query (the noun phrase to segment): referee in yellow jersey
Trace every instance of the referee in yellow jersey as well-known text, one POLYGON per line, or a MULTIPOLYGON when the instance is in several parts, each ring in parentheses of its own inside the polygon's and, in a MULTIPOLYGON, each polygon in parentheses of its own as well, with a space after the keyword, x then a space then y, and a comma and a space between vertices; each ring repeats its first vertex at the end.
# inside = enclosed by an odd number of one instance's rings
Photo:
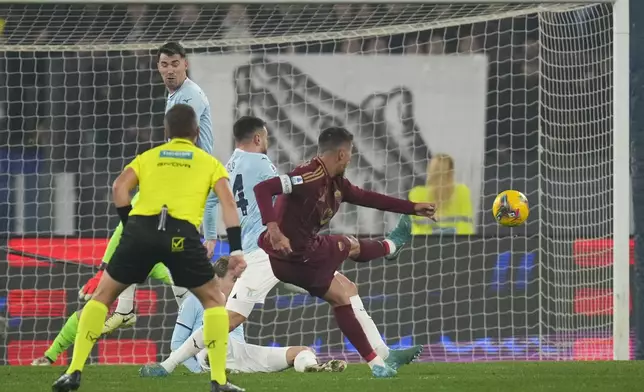
POLYGON ((229 324, 224 296, 214 278, 214 273, 205 248, 201 243, 198 228, 201 223, 208 192, 213 188, 221 204, 231 250, 228 269, 233 278, 238 278, 246 267, 241 248, 241 229, 235 201, 229 185, 227 171, 217 159, 195 146, 199 131, 194 110, 189 105, 176 104, 165 115, 165 132, 169 142, 140 154, 126 167, 113 184, 113 199, 124 227, 121 240, 92 298, 83 309, 76 336, 72 361, 67 371, 52 386, 54 392, 74 391, 79 389, 82 370, 93 346, 100 336, 109 307, 123 290, 132 284, 143 282, 157 261, 162 259, 169 270, 176 285, 190 289, 204 306, 204 338, 211 367, 211 391, 243 392, 241 388, 227 382, 225 371, 229 324), (132 209, 130 192, 139 185, 139 200, 132 209))

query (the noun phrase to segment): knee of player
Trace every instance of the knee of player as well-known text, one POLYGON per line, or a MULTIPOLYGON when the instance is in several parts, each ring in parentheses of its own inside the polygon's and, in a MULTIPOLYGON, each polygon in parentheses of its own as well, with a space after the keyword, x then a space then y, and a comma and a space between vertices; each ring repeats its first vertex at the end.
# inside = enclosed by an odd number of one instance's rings
POLYGON ((346 236, 347 240, 349 241, 350 245, 349 257, 352 258, 357 257, 360 253, 360 244, 358 240, 358 239, 353 236, 346 236))
POLYGON ((316 365, 318 363, 316 354, 314 350, 308 347, 302 346, 295 346, 288 349, 287 354, 287 362, 289 366, 294 366, 295 370, 299 372, 304 372, 307 367, 316 365))
POLYGON ((347 282, 345 286, 346 293, 349 298, 354 296, 358 295, 358 290, 357 286, 354 282, 350 281, 347 282))
POLYGON ((203 294, 198 296, 204 308, 209 308, 213 307, 224 306, 226 299, 224 295, 221 291, 217 289, 213 289, 203 294))

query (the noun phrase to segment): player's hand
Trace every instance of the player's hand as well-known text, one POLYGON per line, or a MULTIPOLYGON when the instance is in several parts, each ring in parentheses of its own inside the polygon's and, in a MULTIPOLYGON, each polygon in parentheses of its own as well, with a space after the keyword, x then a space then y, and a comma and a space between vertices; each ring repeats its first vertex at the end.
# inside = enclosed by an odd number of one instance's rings
POLYGON ((244 257, 239 255, 232 256, 232 254, 229 258, 228 267, 228 271, 232 274, 233 280, 239 278, 247 267, 247 263, 245 262, 244 257))
POLYGON ((105 270, 101 269, 98 273, 87 282, 79 291, 79 299, 84 301, 88 301, 92 296, 96 289, 105 270))
POLYGON ((436 207, 434 203, 416 203, 414 207, 415 211, 418 216, 420 216, 435 220, 434 217, 436 211, 436 207))
POLYGON ((206 248, 207 252, 207 256, 210 260, 213 257, 216 244, 216 240, 206 240, 204 243, 204 247, 206 248))
POLYGON ((292 248, 291 248, 289 239, 282 233, 276 223, 269 223, 267 226, 267 231, 266 235, 273 249, 285 255, 292 253, 292 248))

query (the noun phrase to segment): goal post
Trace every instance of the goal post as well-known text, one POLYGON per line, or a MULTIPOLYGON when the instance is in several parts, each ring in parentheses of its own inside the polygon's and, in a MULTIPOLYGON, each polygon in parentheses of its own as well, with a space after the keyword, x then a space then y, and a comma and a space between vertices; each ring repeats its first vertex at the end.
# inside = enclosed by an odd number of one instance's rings
MULTIPOLYGON (((6 131, 0 128, 0 177, 0 275, 9 277, 0 286, 0 363, 27 364, 54 338, 64 319, 76 309, 77 289, 92 275, 118 219, 111 205, 110 184, 133 155, 161 142, 166 91, 156 70, 155 50, 164 42, 178 40, 188 49, 189 76, 205 90, 213 113, 216 157, 225 162, 233 150, 232 123, 243 114, 265 119, 270 133, 269 156, 281 173, 314 156, 317 133, 326 126, 342 125, 354 134, 356 153, 346 175, 354 184, 402 198, 425 194, 430 158, 446 154, 452 158, 455 184, 459 185, 469 210, 442 217, 445 226, 423 226, 397 263, 344 264, 342 272, 356 282, 363 300, 388 343, 394 347, 417 343, 428 346, 424 360, 445 361, 510 360, 626 360, 630 358, 630 192, 629 1, 513 0, 351 1, 195 1, 185 5, 169 0, 0 1, 3 36, 0 49, 7 93, 0 92, 0 118, 5 117, 6 131), (509 188, 527 193, 532 213, 526 225, 511 229, 497 226, 489 213, 494 195, 509 188)), ((312 345, 324 355, 356 358, 355 351, 340 335, 323 302, 278 288, 247 322, 248 341, 263 345, 312 345)), ((101 363, 143 363, 167 356, 177 309, 170 289, 154 281, 140 286, 136 294, 137 326, 106 338, 112 345, 99 343, 94 361, 101 363)), ((394 226, 398 216, 345 206, 331 223, 330 231, 379 238, 394 226)))

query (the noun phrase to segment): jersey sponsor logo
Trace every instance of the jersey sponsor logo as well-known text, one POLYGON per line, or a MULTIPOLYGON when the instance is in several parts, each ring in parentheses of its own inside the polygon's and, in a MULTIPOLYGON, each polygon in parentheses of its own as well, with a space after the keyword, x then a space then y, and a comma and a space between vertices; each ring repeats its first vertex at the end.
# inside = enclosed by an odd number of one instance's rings
POLYGON ((293 176, 292 178, 291 176, 291 181, 292 185, 298 185, 303 184, 304 180, 303 180, 302 176, 293 176))
POLYGON ((166 166, 178 168, 191 168, 191 165, 187 163, 171 162, 159 162, 158 164, 157 162, 157 167, 164 167, 166 166))
POLYGON ((193 152, 189 151, 179 151, 165 150, 161 150, 159 156, 161 158, 172 158, 179 159, 192 160, 193 158, 193 152))

